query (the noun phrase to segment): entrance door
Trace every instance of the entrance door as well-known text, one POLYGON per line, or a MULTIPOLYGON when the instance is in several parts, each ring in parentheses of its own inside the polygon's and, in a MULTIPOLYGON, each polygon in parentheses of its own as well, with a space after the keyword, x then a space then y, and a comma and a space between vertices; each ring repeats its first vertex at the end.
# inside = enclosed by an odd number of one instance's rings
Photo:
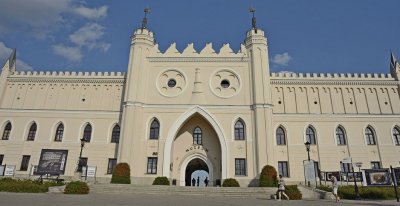
POLYGON ((185 185, 188 186, 205 186, 205 182, 204 181, 205 179, 209 180, 209 169, 206 163, 202 160, 198 158, 194 158, 196 159, 191 160, 187 165, 185 173, 185 185))

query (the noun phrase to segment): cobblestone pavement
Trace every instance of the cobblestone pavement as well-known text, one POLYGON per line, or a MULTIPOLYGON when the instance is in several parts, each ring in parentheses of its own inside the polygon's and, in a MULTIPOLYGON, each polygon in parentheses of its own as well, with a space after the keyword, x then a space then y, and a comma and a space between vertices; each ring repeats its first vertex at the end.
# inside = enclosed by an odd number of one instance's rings
POLYGON ((279 201, 260 198, 241 198, 219 197, 195 196, 146 195, 138 195, 134 194, 128 195, 124 194, 118 195, 100 194, 78 195, 50 194, 39 194, 17 193, 0 193, 0 205, 5 206, 57 206, 61 205, 65 206, 69 205, 74 206, 106 206, 110 205, 121 206, 127 205, 132 206, 183 206, 187 205, 192 206, 255 206, 260 205, 264 206, 268 205, 284 206, 288 205, 305 206, 329 206, 344 205, 348 206, 355 205, 367 206, 378 205, 400 205, 400 204, 395 201, 358 201, 342 200, 338 203, 336 203, 332 200, 303 200, 299 201, 295 200, 287 201, 285 200, 279 201))

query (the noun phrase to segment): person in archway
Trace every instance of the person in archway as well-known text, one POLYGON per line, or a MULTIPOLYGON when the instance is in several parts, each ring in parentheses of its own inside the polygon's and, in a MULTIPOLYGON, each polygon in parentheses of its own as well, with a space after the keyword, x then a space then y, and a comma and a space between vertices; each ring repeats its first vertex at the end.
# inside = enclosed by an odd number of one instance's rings
POLYGON ((192 186, 195 186, 196 182, 195 178, 192 178, 192 186))
POLYGON ((197 182, 197 187, 199 187, 200 177, 198 175, 197 182))
POLYGON ((208 187, 208 183, 209 183, 208 177, 206 177, 204 181, 205 185, 205 187, 208 187))

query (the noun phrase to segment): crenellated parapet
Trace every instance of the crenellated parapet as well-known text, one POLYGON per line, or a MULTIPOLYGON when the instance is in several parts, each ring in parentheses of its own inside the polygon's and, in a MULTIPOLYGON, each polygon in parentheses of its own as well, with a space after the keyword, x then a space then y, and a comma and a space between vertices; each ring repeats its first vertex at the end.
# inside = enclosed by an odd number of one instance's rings
POLYGON ((99 83, 125 83, 125 73, 121 72, 80 72, 58 71, 60 72, 54 71, 15 71, 10 74, 7 81, 15 81, 22 82, 20 81, 33 82, 78 82, 99 83))
POLYGON ((150 54, 150 58, 155 57, 210 57, 233 58, 246 58, 247 56, 247 51, 243 44, 240 45, 240 49, 238 52, 234 52, 231 48, 229 43, 224 44, 219 48, 218 52, 213 48, 213 44, 212 43, 208 43, 199 51, 201 52, 196 51, 196 50, 193 43, 189 43, 183 51, 181 53, 176 47, 176 43, 174 42, 169 46, 165 52, 161 52, 159 49, 158 44, 154 45, 154 46, 150 54))

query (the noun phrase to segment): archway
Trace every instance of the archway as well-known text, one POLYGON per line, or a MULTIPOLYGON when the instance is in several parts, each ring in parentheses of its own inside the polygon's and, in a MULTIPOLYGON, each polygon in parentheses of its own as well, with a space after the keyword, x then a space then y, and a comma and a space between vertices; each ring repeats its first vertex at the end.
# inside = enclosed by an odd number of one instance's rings
POLYGON ((188 163, 186 167, 185 174, 185 186, 203 186, 205 178, 209 179, 209 170, 207 164, 202 160, 198 158, 195 158, 188 163))

